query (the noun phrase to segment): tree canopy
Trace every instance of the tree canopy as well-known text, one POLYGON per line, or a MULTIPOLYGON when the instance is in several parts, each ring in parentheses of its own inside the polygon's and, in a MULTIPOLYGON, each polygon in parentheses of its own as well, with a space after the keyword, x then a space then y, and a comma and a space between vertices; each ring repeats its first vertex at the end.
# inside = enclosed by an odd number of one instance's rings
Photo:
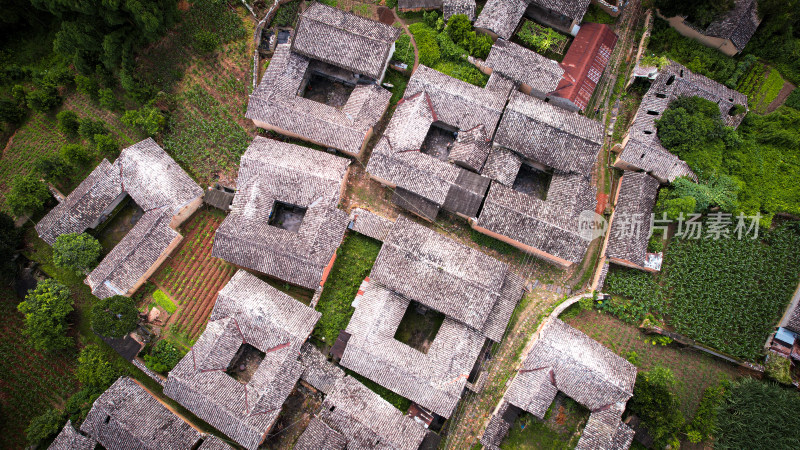
POLYGON ((13 278, 16 273, 16 264, 13 260, 14 255, 21 242, 22 234, 21 229, 16 227, 12 218, 4 213, 0 212, 0 280, 9 280, 13 278))
POLYGON ((135 329, 138 323, 139 317, 139 312, 132 299, 120 295, 99 300, 92 308, 91 313, 91 325, 93 330, 97 333, 102 336, 114 338, 121 338, 135 329))
POLYGON ((676 382, 673 374, 669 369, 657 366, 647 372, 639 372, 636 379, 633 396, 628 404, 628 409, 639 416, 654 439, 654 448, 663 448, 670 444, 676 449, 678 442, 677 435, 684 423, 684 418, 679 408, 679 402, 676 395, 672 391, 676 382))
POLYGON ((46 185, 33 174, 17 175, 11 180, 11 190, 6 196, 6 200, 7 204, 14 214, 18 216, 27 213, 34 213, 40 210, 44 204, 50 197, 50 193, 46 185))
POLYGON ((655 5, 665 17, 673 17, 679 15, 686 16, 688 21, 697 26, 702 28, 706 27, 717 18, 734 7, 734 0, 656 0, 655 5))
POLYGON ((102 251, 102 247, 98 240, 92 236, 86 233, 70 233, 58 236, 53 247, 53 258, 54 262, 57 266, 79 272, 87 271, 95 267, 102 251))
POLYGON ((111 385, 119 375, 117 369, 111 364, 103 351, 96 344, 90 344, 83 348, 80 353, 78 359, 78 366, 76 372, 76 376, 83 385, 94 387, 100 390, 105 389, 111 385))
POLYGON ((60 283, 52 279, 48 279, 39 282, 35 289, 30 290, 24 301, 18 305, 18 310, 25 315, 25 327, 23 332, 29 339, 33 347, 38 350, 51 351, 60 350, 71 346, 73 342, 71 338, 66 335, 69 327, 66 318, 73 309, 73 301, 67 288, 60 283))

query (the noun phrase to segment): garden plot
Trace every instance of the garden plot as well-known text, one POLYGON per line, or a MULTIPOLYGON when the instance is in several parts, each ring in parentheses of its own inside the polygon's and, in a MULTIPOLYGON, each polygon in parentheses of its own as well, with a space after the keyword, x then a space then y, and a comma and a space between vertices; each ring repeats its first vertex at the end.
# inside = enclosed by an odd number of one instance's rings
POLYGON ((755 112, 762 114, 768 113, 768 109, 784 88, 785 81, 776 69, 768 67, 761 63, 755 63, 747 74, 737 86, 737 90, 748 96, 748 106, 755 112))

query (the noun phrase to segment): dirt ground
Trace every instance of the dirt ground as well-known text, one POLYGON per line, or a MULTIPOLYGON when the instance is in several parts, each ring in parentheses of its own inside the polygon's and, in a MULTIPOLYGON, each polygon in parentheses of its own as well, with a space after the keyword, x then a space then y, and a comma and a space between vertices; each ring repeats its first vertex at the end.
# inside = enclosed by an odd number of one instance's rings
POLYGON ((282 406, 281 413, 276 423, 265 441, 258 449, 264 450, 287 450, 292 448, 322 403, 322 394, 307 387, 301 382, 282 406))

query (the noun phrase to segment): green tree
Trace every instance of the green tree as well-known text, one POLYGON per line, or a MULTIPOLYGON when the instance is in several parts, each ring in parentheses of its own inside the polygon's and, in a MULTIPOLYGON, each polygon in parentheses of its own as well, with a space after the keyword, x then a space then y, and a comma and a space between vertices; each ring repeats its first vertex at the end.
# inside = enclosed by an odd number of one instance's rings
POLYGON ((92 236, 86 233, 69 233, 58 236, 53 246, 53 259, 56 266, 79 272, 88 271, 95 267, 102 252, 102 247, 98 240, 92 236))
POLYGON ((30 109, 41 112, 46 112, 58 106, 62 103, 63 99, 60 95, 56 86, 51 84, 42 84, 35 90, 28 93, 26 97, 26 104, 30 109))
POLYGON ((464 46, 463 43, 468 41, 469 34, 472 30, 472 24, 467 16, 463 14, 456 14, 449 18, 445 27, 445 31, 455 43, 464 46))
POLYGON ((60 152, 61 157, 69 164, 76 166, 85 166, 92 160, 92 154, 85 146, 78 144, 66 144, 61 147, 60 152))
POLYGON ((25 175, 15 175, 11 182, 11 190, 6 196, 6 200, 7 204, 15 215, 19 216, 25 213, 34 213, 40 210, 44 204, 50 197, 50 193, 46 185, 33 174, 27 174, 25 175))
POLYGON ((83 348, 79 354, 76 375, 77 379, 85 386, 90 386, 102 391, 109 387, 120 375, 117 370, 110 362, 103 351, 95 344, 90 344, 83 348))
POLYGON ((98 93, 100 105, 104 108, 113 111, 118 108, 118 102, 111 88, 103 88, 105 89, 100 89, 98 93))
POLYGON ((114 338, 119 338, 123 337, 135 329, 138 324, 139 317, 139 312, 132 299, 121 295, 117 295, 99 301, 92 307, 91 314, 91 325, 93 330, 97 333, 102 336, 114 338))
POLYGON ((670 370, 659 365, 647 372, 639 372, 636 379, 633 396, 628 403, 628 409, 633 413, 638 415, 655 441, 654 448, 664 448, 668 445, 678 449, 678 442, 677 434, 684 425, 684 418, 680 410, 680 405, 676 396, 672 391, 675 385, 675 378, 670 370))
POLYGON ((88 140, 93 143, 95 142, 95 135, 105 135, 109 133, 105 125, 105 122, 101 120, 95 121, 89 118, 84 118, 80 119, 79 130, 81 137, 88 140))
POLYGON ((25 327, 23 332, 29 339, 34 349, 46 351, 54 351, 63 349, 73 345, 72 339, 66 335, 69 326, 66 319, 67 315, 73 310, 73 302, 68 289, 63 285, 52 279, 40 280, 35 289, 30 290, 24 301, 18 305, 18 310, 25 315, 25 327))
POLYGON ((44 179, 51 182, 55 182, 69 174, 71 169, 64 159, 58 154, 40 157, 33 163, 34 170, 40 174, 44 179))
POLYGON ((110 156, 114 155, 119 149, 119 145, 116 140, 112 137, 108 135, 104 134, 96 134, 93 139, 95 143, 97 152, 101 155, 110 156))
POLYGON ((136 110, 129 110, 125 112, 121 119, 123 123, 129 126, 135 126, 139 128, 151 137, 158 135, 163 129, 166 123, 166 119, 160 109, 152 105, 148 105, 136 110))
POLYGON ((58 126, 60 131, 67 137, 74 138, 78 136, 78 134, 80 123, 77 115, 74 111, 64 110, 57 114, 58 126))
POLYGON ((90 75, 88 76, 78 74, 75 77, 76 90, 81 93, 85 94, 95 101, 99 100, 99 86, 96 77, 90 75))
POLYGON ((184 355, 181 351, 169 342, 162 339, 154 346, 150 354, 143 356, 147 367, 156 372, 162 373, 166 373, 173 369, 180 361, 184 355))
POLYGON ((6 214, 0 211, 0 280, 8 281, 14 278, 17 270, 16 264, 13 260, 14 255, 21 244, 22 236, 22 229, 16 227, 12 218, 6 214))
POLYGON ((60 411, 52 408, 46 411, 42 414, 31 419, 30 423, 26 430, 26 436, 28 441, 31 445, 35 445, 45 441, 58 434, 65 422, 64 414, 60 411))
POLYGON ((19 105, 16 101, 7 99, 0 99, 0 121, 12 124, 18 124, 22 123, 26 115, 25 109, 19 106, 19 105))

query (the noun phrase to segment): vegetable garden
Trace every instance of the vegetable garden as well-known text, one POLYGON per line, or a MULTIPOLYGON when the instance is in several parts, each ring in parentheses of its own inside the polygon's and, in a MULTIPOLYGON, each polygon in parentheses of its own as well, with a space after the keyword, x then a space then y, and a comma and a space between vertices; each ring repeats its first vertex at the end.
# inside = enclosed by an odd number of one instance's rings
POLYGON ((761 63, 754 63, 747 75, 738 83, 737 90, 748 96, 748 106, 755 112, 762 114, 766 113, 769 105, 776 99, 784 84, 784 80, 778 71, 770 68, 761 63))

